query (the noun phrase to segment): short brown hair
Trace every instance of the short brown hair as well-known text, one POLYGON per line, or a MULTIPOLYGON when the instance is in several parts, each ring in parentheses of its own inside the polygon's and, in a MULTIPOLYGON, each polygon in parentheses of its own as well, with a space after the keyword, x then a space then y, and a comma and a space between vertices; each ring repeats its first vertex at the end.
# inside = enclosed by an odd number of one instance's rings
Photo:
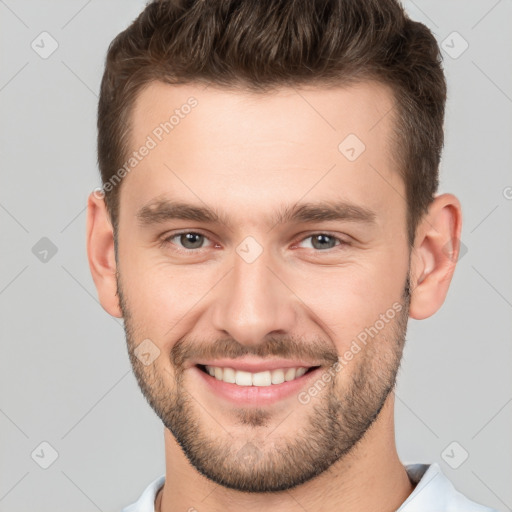
MULTIPOLYGON (((409 242, 413 242, 417 224, 433 199, 438 187, 438 169, 444 140, 443 127, 446 96, 446 85, 439 48, 434 36, 424 24, 409 19, 398 0, 155 0, 150 2, 128 28, 116 36, 109 46, 101 86, 98 109, 98 163, 103 184, 107 183, 122 165, 130 151, 130 117, 137 95, 144 87, 156 80, 171 84, 202 83, 261 92, 284 86, 317 85, 333 86, 375 80, 391 87, 395 102, 393 113, 394 141, 392 151, 397 167, 405 183, 409 242)), ((103 193, 116 234, 118 222, 120 185, 103 193)))

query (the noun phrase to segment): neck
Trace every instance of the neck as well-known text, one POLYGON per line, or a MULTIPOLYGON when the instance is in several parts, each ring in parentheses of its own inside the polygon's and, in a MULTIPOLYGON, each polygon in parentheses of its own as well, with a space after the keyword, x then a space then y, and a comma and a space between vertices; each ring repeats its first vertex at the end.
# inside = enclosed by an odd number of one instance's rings
POLYGON ((209 480, 198 472, 188 461, 172 435, 166 428, 164 432, 166 452, 166 481, 156 500, 155 508, 156 512, 175 512, 185 510, 207 512, 233 512, 242 509, 248 512, 270 509, 285 512, 296 511, 298 506, 306 510, 357 512, 368 512, 378 510, 384 512, 397 510, 414 489, 396 451, 393 418, 393 393, 391 393, 378 418, 363 438, 350 453, 316 478, 290 490, 270 493, 246 493, 223 487, 209 480))

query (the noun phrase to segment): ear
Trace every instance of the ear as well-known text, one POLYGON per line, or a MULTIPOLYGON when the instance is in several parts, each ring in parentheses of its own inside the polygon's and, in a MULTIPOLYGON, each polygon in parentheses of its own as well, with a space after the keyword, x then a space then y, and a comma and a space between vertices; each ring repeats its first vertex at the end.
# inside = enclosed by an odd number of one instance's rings
POLYGON ((89 195, 87 213, 87 250, 89 265, 102 307, 112 316, 122 318, 122 313, 117 295, 116 267, 113 230, 102 194, 95 191, 89 195))
POLYGON ((459 200, 451 194, 444 194, 436 197, 431 204, 427 213, 417 227, 411 262, 411 288, 410 317, 418 320, 430 317, 440 308, 446 297, 459 255, 460 245, 460 236, 462 225, 462 214, 459 200))

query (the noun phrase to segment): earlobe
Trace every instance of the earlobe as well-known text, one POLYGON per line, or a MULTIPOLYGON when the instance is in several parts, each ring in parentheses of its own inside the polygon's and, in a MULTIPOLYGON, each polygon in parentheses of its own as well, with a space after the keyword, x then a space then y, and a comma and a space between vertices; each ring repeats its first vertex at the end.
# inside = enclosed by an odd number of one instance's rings
POLYGON ((456 197, 451 194, 444 194, 436 197, 430 206, 428 212, 417 227, 416 236, 412 254, 411 267, 411 288, 410 317, 416 319, 422 319, 430 317, 440 308, 446 297, 455 268, 460 248, 460 236, 462 224, 462 216, 460 203, 456 197))
POLYGON ((122 312, 117 294, 117 283, 116 276, 117 268, 115 258, 115 254, 113 230, 105 204, 104 199, 97 197, 93 191, 88 198, 87 219, 87 251, 89 264, 91 272, 98 294, 99 299, 102 307, 111 315, 122 319, 122 312))

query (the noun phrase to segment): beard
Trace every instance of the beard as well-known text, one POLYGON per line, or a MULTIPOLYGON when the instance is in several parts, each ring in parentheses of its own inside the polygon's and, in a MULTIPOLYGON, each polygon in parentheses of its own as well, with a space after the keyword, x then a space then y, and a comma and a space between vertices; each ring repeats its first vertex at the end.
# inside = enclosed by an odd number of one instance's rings
POLYGON ((244 435, 234 434, 225 429, 217 432, 206 424, 205 419, 210 413, 195 398, 185 383, 184 363, 193 359, 222 357, 235 358, 250 354, 264 358, 269 356, 310 359, 334 363, 338 363, 338 354, 330 344, 297 342, 287 337, 270 337, 256 347, 243 346, 231 338, 223 339, 210 344, 194 343, 181 339, 175 343, 169 355, 174 375, 156 362, 146 367, 136 356, 135 350, 142 337, 135 334, 135 324, 122 289, 120 275, 117 274, 117 287, 121 310, 123 314, 128 353, 137 382, 146 400, 173 436, 191 465, 206 478, 222 486, 244 492, 273 492, 291 489, 317 477, 350 453, 376 420, 395 384, 405 341, 410 299, 409 276, 403 289, 402 308, 391 321, 356 354, 349 365, 354 365, 348 379, 342 380, 345 369, 337 371, 320 393, 309 401, 307 406, 300 402, 284 420, 296 430, 282 436, 275 434, 271 439, 260 431, 269 425, 274 415, 268 408, 234 408, 233 412, 238 418, 238 425, 245 426, 244 435))

